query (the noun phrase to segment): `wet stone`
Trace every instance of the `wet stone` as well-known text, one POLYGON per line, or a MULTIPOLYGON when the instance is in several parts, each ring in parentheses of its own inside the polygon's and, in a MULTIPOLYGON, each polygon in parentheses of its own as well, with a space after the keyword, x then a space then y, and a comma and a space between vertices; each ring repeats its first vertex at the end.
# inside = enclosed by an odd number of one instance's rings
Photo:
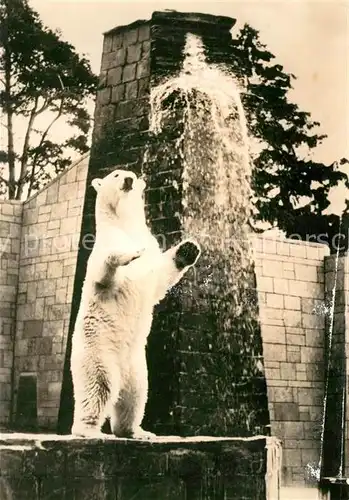
POLYGON ((105 106, 101 107, 100 113, 99 115, 100 123, 102 127, 104 126, 114 118, 115 107, 112 105, 103 105, 105 106))
POLYGON ((124 65, 123 72, 122 81, 125 82, 131 81, 135 79, 136 69, 136 63, 132 63, 134 64, 129 64, 125 66, 124 65))
MULTIPOLYGON (((17 500, 24 499, 37 500, 40 498, 37 496, 38 486, 38 481, 34 478, 23 477, 17 472, 15 476, 10 476, 5 475, 0 477, 0 496, 1 500, 5 500, 10 499, 17 500)), ((2 465, 2 474, 4 470, 2 465)))
POLYGON ((138 81, 136 80, 137 81, 132 81, 126 84, 125 91, 125 99, 127 100, 136 99, 138 95, 138 81))
POLYGON ((105 36, 104 38, 103 49, 103 53, 107 53, 112 51, 112 43, 113 41, 112 36, 105 36))
POLYGON ((128 46, 136 43, 138 39, 138 29, 134 29, 126 31, 124 33, 123 45, 126 47, 128 47, 128 46))
POLYGON ((116 67, 118 68, 115 68, 108 70, 107 77, 107 85, 113 86, 118 84, 121 82, 122 76, 122 68, 120 67, 116 67))
POLYGON ((119 34, 114 34, 112 38, 112 50, 115 50, 121 48, 123 43, 123 33, 117 33, 119 34))
POLYGON ((98 93, 97 99, 100 105, 105 105, 109 104, 111 95, 111 90, 110 88, 107 88, 100 90, 98 93))
POLYGON ((66 485, 65 482, 64 477, 54 477, 50 476, 44 476, 40 481, 40 497, 38 498, 53 500, 61 500, 67 498, 72 498, 68 496, 73 494, 73 484, 66 485))
POLYGON ((138 41, 142 41, 147 40, 150 38, 150 27, 148 23, 147 25, 140 26, 139 29, 138 41))
POLYGON ((150 91, 150 79, 147 77, 143 78, 140 78, 138 81, 138 96, 141 97, 149 95, 150 91))
POLYGON ((128 64, 136 62, 141 58, 142 50, 142 45, 140 44, 135 44, 128 47, 127 48, 127 57, 126 61, 128 64))
POLYGON ((114 87, 112 87, 111 101, 112 103, 116 103, 124 99, 125 91, 125 85, 123 84, 121 84, 114 87))
POLYGON ((137 63, 137 70, 136 74, 137 78, 138 79, 142 78, 147 77, 150 75, 150 60, 148 59, 143 59, 137 63))
POLYGON ((133 100, 121 102, 120 101, 117 107, 115 117, 118 119, 126 119, 130 117, 138 117, 147 113, 149 104, 148 104, 147 100, 141 99, 136 99, 138 100, 133 100))
POLYGON ((151 41, 149 40, 142 42, 142 49, 141 54, 142 52, 142 58, 145 58, 150 56, 151 46, 151 41))
POLYGON ((115 55, 114 65, 112 66, 122 66, 124 63, 125 65, 126 57, 126 50, 125 48, 121 48, 116 50, 115 55))
POLYGON ((99 84, 102 86, 106 86, 107 84, 107 71, 101 71, 99 78, 99 84))
POLYGON ((102 61, 101 68, 102 71, 107 70, 111 68, 116 66, 117 64, 115 63, 116 59, 116 52, 111 52, 109 53, 104 53, 102 57, 102 61))
POLYGON ((8 438, 2 434, 2 447, 6 442, 7 451, 0 450, 3 458, 0 485, 1 498, 19 500, 26 498, 31 500, 68 498, 81 499, 128 500, 136 495, 145 500, 171 500, 209 498, 216 500, 223 498, 223 486, 228 490, 235 487, 236 498, 245 498, 249 500, 261 500, 265 494, 264 478, 266 470, 265 438, 257 438, 251 441, 229 439, 219 440, 212 438, 202 440, 195 438, 188 440, 181 438, 166 439, 162 438, 151 441, 139 441, 110 439, 102 440, 73 439, 57 436, 25 435, 8 434, 8 438), (245 486, 238 487, 240 477, 249 478, 248 495, 245 486), (18 460, 7 461, 9 447, 18 460), (239 496, 240 492, 244 492, 244 497, 239 496))
POLYGON ((117 494, 115 481, 106 479, 102 480, 95 480, 85 477, 80 478, 76 478, 71 485, 74 493, 74 500, 95 500, 99 499, 108 500, 114 500, 117 494))

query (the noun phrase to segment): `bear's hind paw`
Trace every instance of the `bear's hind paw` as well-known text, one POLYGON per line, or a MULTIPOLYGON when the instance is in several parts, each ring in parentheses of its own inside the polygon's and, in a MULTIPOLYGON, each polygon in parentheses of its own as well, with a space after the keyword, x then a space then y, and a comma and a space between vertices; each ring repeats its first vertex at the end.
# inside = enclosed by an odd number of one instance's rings
POLYGON ((136 431, 132 432, 132 436, 131 434, 132 439, 143 440, 149 440, 155 438, 156 438, 156 434, 149 431, 146 431, 141 428, 138 428, 136 431))
POLYGON ((104 434, 101 432, 99 428, 80 426, 82 427, 73 427, 71 433, 72 435, 76 437, 93 438, 103 438, 104 434))

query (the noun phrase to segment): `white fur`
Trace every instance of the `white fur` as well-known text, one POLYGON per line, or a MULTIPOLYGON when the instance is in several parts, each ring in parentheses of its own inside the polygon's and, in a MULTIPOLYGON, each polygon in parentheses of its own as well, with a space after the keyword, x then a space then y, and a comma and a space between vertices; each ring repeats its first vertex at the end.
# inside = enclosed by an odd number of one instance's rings
POLYGON ((148 378, 145 353, 146 342, 150 331, 154 305, 162 299, 170 288, 177 283, 190 266, 178 271, 174 261, 176 252, 182 243, 162 253, 157 241, 146 225, 143 196, 145 183, 130 172, 116 170, 103 179, 94 179, 92 185, 97 190, 96 209, 96 241, 88 262, 80 306, 74 330, 71 365, 74 387, 75 409, 72 433, 85 436, 98 434, 106 417, 110 416, 113 433, 120 436, 144 437, 150 434, 141 429, 148 389, 148 378), (122 189, 125 177, 133 177, 133 189, 127 192, 122 189))

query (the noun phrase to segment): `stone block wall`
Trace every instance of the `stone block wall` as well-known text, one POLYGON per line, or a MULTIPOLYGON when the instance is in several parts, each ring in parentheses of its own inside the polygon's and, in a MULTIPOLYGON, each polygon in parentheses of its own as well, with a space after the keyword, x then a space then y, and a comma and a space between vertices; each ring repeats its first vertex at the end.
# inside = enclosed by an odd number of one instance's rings
POLYGON ((325 320, 324 258, 330 251, 323 245, 288 240, 280 241, 259 237, 255 242, 257 285, 259 296, 265 368, 268 390, 268 398, 271 423, 271 433, 283 440, 283 468, 285 484, 298 484, 314 482, 311 472, 319 463, 321 445, 320 438, 322 423, 325 367, 324 360, 325 320))
POLYGON ((267 464, 266 438, 243 440, 229 438, 225 440, 211 438, 199 439, 162 439, 150 441, 141 441, 118 439, 93 440, 64 438, 57 436, 18 435, 5 435, 0 442, 1 465, 0 498, 6 500, 76 499, 87 500, 111 499, 128 500, 132 499, 153 500, 223 500, 264 500, 266 496, 266 472, 278 473, 275 469, 271 472, 272 463, 267 464))
POLYGON ((87 157, 84 157, 44 189, 24 203, 21 237, 20 259, 16 319, 16 333, 14 355, 14 418, 19 420, 21 416, 16 413, 18 402, 16 397, 20 375, 33 375, 37 377, 38 411, 38 423, 41 428, 56 428, 62 380, 64 359, 72 298, 73 282, 75 273, 82 205, 86 187, 87 157))
POLYGON ((13 201, 0 201, 0 427, 9 423, 11 415, 12 374, 13 360, 13 346, 16 324, 16 299, 18 284, 20 245, 20 241, 22 218, 22 203, 13 201))
MULTIPOLYGON (((98 94, 98 100, 96 108, 94 135, 94 147, 96 140, 100 138, 109 122, 118 123, 117 130, 112 131, 120 137, 125 129, 130 133, 137 131, 146 114, 144 107, 147 107, 147 98, 149 91, 150 59, 150 27, 147 21, 138 21, 130 25, 115 29, 105 34, 100 75, 100 81, 101 89, 98 94)), ((107 152, 109 156, 116 152, 121 153, 116 144, 117 151, 113 151, 114 147, 107 152)), ((131 162, 129 154, 125 153, 124 157, 127 163, 131 162)), ((124 163, 118 155, 115 163, 124 163)), ((109 139, 103 136, 104 141, 109 139)), ((101 168, 107 168, 106 164, 101 168)))

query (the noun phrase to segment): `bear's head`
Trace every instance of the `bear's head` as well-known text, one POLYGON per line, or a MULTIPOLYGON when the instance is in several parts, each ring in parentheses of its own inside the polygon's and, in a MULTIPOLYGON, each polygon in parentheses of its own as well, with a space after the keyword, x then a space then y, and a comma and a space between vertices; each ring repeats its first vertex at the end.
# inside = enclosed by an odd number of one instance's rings
POLYGON ((143 223, 145 221, 144 208, 144 195, 145 183, 143 179, 137 177, 133 172, 117 169, 112 172, 102 179, 98 178, 94 179, 91 184, 97 192, 96 205, 96 223, 97 227, 105 224, 115 224, 126 229, 128 225, 143 223))

